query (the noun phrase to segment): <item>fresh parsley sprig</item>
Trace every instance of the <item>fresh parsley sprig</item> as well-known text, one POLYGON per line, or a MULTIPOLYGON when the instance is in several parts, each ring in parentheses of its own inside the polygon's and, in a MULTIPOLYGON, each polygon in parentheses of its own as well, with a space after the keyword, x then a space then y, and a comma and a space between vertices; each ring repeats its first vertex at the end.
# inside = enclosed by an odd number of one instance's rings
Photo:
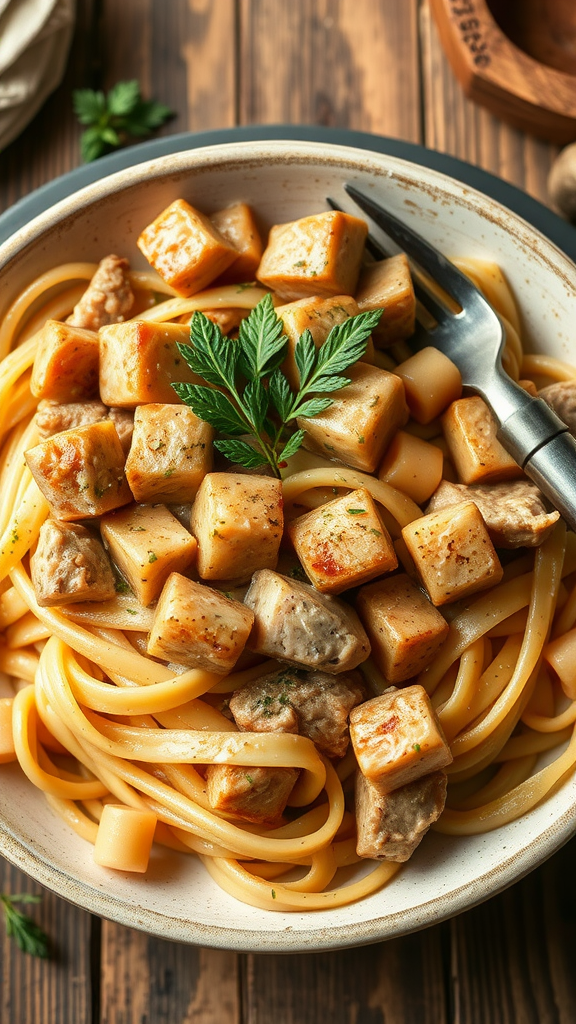
POLYGON ((16 903, 26 904, 39 903, 43 897, 29 894, 20 894, 8 895, 0 892, 0 903, 4 911, 7 937, 13 937, 21 951, 40 958, 47 958, 49 953, 49 939, 43 930, 34 921, 15 906, 16 903))
POLYGON ((82 89, 73 91, 73 103, 75 112, 81 124, 88 126, 81 136, 81 150, 83 161, 89 162, 126 143, 130 137, 144 137, 162 125, 173 113, 167 106, 152 100, 146 101, 142 99, 138 80, 118 82, 106 95, 101 91, 82 89))
POLYGON ((362 313, 332 328, 324 344, 317 349, 308 329, 301 335, 295 347, 295 359, 299 374, 299 388, 294 392, 280 367, 285 358, 288 342, 283 332, 283 324, 275 312, 271 295, 267 294, 241 324, 237 341, 226 337, 217 325, 200 312, 195 313, 191 322, 190 345, 178 345, 181 354, 193 372, 213 387, 177 382, 173 386, 179 397, 202 419, 227 438, 215 441, 215 446, 230 460, 250 469, 268 465, 278 478, 283 463, 301 447, 305 433, 304 429, 294 430, 293 424, 297 417, 312 417, 326 410, 334 401, 326 395, 347 386, 351 380, 342 373, 365 354, 369 336, 381 317, 381 309, 362 313))

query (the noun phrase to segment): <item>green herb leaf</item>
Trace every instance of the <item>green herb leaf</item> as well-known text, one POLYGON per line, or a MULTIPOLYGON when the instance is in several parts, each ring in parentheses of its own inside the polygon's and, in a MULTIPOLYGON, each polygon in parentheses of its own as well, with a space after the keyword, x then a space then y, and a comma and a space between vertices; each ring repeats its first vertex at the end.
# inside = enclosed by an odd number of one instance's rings
POLYGON ((293 401, 293 396, 287 379, 281 370, 277 369, 271 376, 269 382, 269 394, 271 403, 276 409, 282 421, 287 422, 290 418, 293 401))
POLYGON ((241 354, 240 365, 243 373, 249 381, 254 381, 268 375, 280 365, 284 358, 287 345, 287 340, 283 333, 283 324, 274 310, 272 296, 269 292, 251 312, 249 316, 240 323, 239 338, 241 354))
POLYGON ((373 329, 377 326, 382 314, 382 309, 365 312, 350 318, 332 328, 325 342, 318 351, 316 375, 319 377, 339 374, 365 354, 368 339, 373 329))
POLYGON ((221 328, 202 313, 196 310, 191 321, 190 334, 191 346, 178 344, 178 349, 192 371, 202 377, 209 383, 227 388, 233 388, 239 351, 236 343, 222 334, 221 328))
POLYGON ((328 398, 312 398, 302 403, 293 413, 293 415, 301 416, 310 418, 323 412, 330 406, 333 404, 333 400, 328 398))
POLYGON ((87 89, 75 90, 73 94, 73 106, 80 123, 89 127, 81 136, 81 149, 83 160, 89 162, 127 142, 130 137, 141 137, 149 134, 173 114, 169 108, 152 100, 146 101, 142 99, 138 80, 117 83, 105 96, 104 92, 87 89))
POLYGON ((265 455, 257 450, 245 441, 235 440, 218 440, 214 442, 215 447, 233 462, 237 463, 246 468, 255 468, 268 463, 265 455))
POLYGON ((107 106, 110 114, 121 117, 131 114, 141 100, 139 83, 136 79, 117 83, 109 92, 107 98, 107 106))
POLYGON ((350 384, 352 379, 341 376, 323 376, 314 383, 314 393, 332 392, 340 389, 350 384))
POLYGON ((300 390, 307 384, 310 374, 316 365, 317 357, 317 351, 310 331, 307 328, 300 337, 295 347, 294 355, 300 378, 300 390))
POLYGON ((251 411, 251 421, 260 433, 262 430, 268 409, 269 399, 268 393, 261 380, 258 379, 249 381, 244 391, 243 398, 243 403, 247 409, 251 411))
POLYGON ((212 425, 218 431, 234 436, 239 436, 248 432, 249 426, 240 414, 230 399, 221 392, 199 385, 192 385, 184 383, 173 384, 174 389, 179 396, 194 412, 196 416, 212 425))
POLYGON ((86 89, 80 89, 73 92, 73 105, 74 111, 81 124, 89 125, 93 124, 99 120, 106 110, 106 99, 103 92, 86 89))
POLYGON ((30 904, 40 902, 41 897, 28 894, 18 894, 14 895, 0 894, 0 902, 4 911, 7 937, 13 937, 21 951, 37 957, 46 958, 49 952, 49 941, 47 935, 35 922, 16 907, 16 903, 30 904))
POLYGON ((299 450, 306 434, 304 430, 297 430, 288 441, 278 456, 278 461, 281 463, 286 461, 299 450))

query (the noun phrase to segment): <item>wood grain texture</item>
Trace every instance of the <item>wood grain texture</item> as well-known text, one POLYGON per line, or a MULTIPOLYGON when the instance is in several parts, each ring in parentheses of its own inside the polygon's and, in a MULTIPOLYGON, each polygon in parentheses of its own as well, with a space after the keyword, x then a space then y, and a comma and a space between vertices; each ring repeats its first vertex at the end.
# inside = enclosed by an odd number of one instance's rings
MULTIPOLYGON (((49 960, 41 960, 21 953, 13 941, 6 938, 4 928, 0 926, 0 1024, 82 1024, 91 1020, 92 991, 91 978, 91 916, 44 890, 41 904, 22 908, 49 934, 51 941, 51 955, 49 960)), ((0 891, 10 893, 42 893, 41 887, 0 859, 0 891)))
POLYGON ((423 105, 425 130, 424 142, 429 147, 469 161, 515 184, 543 202, 548 203, 547 178, 552 162, 558 151, 558 147, 532 138, 508 126, 484 109, 476 106, 466 98, 450 67, 442 49, 428 3, 424 0, 420 13, 420 31, 422 58, 423 105))
POLYGON ((157 1024, 240 1024, 238 990, 238 957, 232 953, 203 949, 160 940, 134 930, 103 922, 102 933, 101 1024, 134 1024, 142 1022, 157 1024))
POLYGON ((241 123, 306 123, 353 128, 420 141, 419 76, 417 32, 417 0, 320 0, 313 4, 306 0, 292 0, 288 3, 279 3, 275 0, 240 0, 239 118, 241 123))
POLYGON ((419 934, 360 949, 332 953, 291 956, 248 956, 243 987, 243 1021, 248 1024, 316 1024, 322 1020, 334 1024, 448 1024, 449 1018, 444 979, 449 953, 449 928, 438 926, 419 934))

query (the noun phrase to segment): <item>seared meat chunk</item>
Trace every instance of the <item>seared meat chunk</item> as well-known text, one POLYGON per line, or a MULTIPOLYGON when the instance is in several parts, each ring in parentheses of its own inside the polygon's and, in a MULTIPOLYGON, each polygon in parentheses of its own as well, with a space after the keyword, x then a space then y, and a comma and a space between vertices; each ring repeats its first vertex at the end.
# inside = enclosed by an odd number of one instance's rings
POLYGON ((276 768, 211 764, 206 769, 206 785, 208 799, 212 808, 251 822, 274 825, 278 823, 299 773, 297 769, 284 767, 276 768))
POLYGON ((132 308, 134 299, 128 276, 129 260, 111 254, 101 261, 86 290, 67 321, 72 325, 96 331, 102 326, 124 321, 132 308))
POLYGON ((348 717, 351 710, 365 698, 364 686, 358 673, 351 673, 335 678, 323 672, 305 672, 289 669, 262 677, 236 691, 230 700, 230 709, 238 726, 241 731, 298 733, 311 738, 320 751, 331 758, 342 758, 346 753, 349 742, 348 717))
POLYGON ((442 771, 437 771, 405 785, 390 793, 380 783, 369 780, 358 770, 356 777, 355 797, 357 824, 357 855, 362 857, 399 862, 408 860, 434 821, 438 819, 444 808, 446 796, 446 774, 442 771))
POLYGON ((534 484, 526 480, 512 481, 493 484, 464 485, 443 480, 432 496, 426 513, 437 511, 467 501, 473 501, 481 513, 493 544, 497 547, 513 548, 521 546, 534 547, 543 543, 560 517, 557 511, 547 512, 540 492, 534 484))
POLYGON ((320 593, 312 586, 294 581, 266 568, 255 573, 244 601, 256 616, 248 647, 258 653, 294 664, 335 674, 353 669, 368 657, 370 650, 368 638, 355 612, 340 600, 320 593))
POLYGON ((106 406, 97 399, 81 402, 60 403, 53 400, 43 400, 39 402, 36 414, 36 422, 40 438, 45 439, 63 431, 101 421, 107 418, 108 410, 106 406))
POLYGON ((82 526, 49 519, 41 526, 37 548, 30 560, 31 575, 37 601, 41 608, 86 601, 107 601, 115 596, 115 582, 110 562, 102 544, 89 530, 82 526))
POLYGON ((547 386, 538 392, 538 397, 542 398, 568 427, 571 434, 576 437, 576 379, 560 381, 547 386))

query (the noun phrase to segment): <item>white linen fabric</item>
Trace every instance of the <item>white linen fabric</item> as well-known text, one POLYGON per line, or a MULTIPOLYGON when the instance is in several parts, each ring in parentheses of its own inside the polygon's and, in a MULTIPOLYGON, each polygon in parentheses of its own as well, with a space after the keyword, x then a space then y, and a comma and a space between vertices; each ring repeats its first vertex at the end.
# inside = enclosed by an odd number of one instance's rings
POLYGON ((74 25, 75 0, 0 0, 0 149, 5 148, 23 129, 35 115, 49 94, 57 87, 64 73, 74 25))

